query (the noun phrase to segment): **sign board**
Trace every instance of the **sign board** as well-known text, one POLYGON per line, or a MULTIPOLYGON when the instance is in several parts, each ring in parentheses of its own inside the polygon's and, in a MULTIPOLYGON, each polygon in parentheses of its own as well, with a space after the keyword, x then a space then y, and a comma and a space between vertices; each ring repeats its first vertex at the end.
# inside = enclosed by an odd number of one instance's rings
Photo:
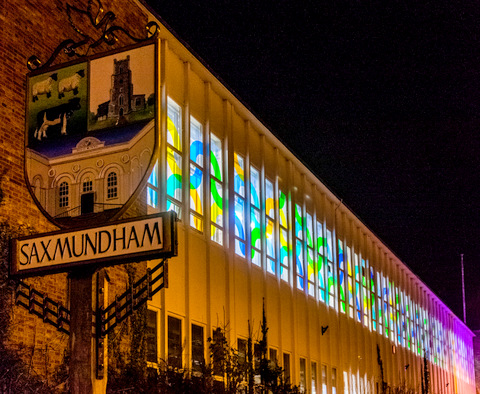
POLYGON ((154 165, 154 157, 158 142, 156 93, 157 69, 157 44, 153 44, 132 47, 111 53, 82 58, 79 62, 69 63, 45 70, 30 73, 27 78, 25 156, 26 181, 33 198, 44 214, 61 229, 93 223, 100 224, 120 217, 139 193, 154 165))
POLYGON ((92 227, 67 231, 61 231, 19 238, 12 240, 11 275, 22 277, 68 271, 77 266, 92 265, 100 266, 171 257, 177 255, 176 224, 176 213, 171 211, 113 223, 103 226, 92 227))

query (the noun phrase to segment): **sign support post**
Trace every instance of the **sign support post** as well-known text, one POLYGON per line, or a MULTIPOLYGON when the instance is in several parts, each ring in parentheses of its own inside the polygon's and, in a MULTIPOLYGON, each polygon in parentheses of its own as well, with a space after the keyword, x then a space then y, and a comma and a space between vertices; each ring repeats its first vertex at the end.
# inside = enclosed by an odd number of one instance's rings
POLYGON ((92 334, 93 306, 92 270, 86 270, 82 272, 76 272, 70 276, 70 297, 71 301, 70 344, 69 386, 71 394, 86 394, 95 393, 94 389, 95 385, 93 380, 94 374, 93 352, 94 346, 94 338, 92 334))
POLYGON ((70 362, 69 380, 70 392, 74 394, 101 394, 106 392, 107 381, 106 376, 106 339, 101 333, 102 323, 99 319, 106 300, 106 274, 104 269, 94 274, 92 270, 72 273, 70 277, 71 286, 70 293, 71 300, 76 300, 71 303, 70 362), (94 316, 96 324, 93 326, 94 316))

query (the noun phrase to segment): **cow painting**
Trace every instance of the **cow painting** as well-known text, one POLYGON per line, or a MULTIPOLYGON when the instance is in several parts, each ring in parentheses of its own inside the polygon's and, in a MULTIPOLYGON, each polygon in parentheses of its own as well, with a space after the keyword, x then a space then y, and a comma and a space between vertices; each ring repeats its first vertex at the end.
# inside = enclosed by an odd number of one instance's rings
MULTIPOLYGON (((37 115, 37 126, 34 133, 34 137, 40 141, 43 138, 47 138, 47 128, 60 125, 59 135, 67 135, 67 121, 73 114, 73 113, 81 108, 79 96, 69 100, 68 103, 63 104, 54 107, 39 111, 37 115)), ((58 128, 55 129, 58 133, 58 128)))

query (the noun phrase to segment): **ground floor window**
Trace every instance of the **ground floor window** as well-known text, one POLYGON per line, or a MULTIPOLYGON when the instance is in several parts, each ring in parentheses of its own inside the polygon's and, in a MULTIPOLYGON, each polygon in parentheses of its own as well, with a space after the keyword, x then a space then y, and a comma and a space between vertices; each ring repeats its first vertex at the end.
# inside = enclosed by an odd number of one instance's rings
POLYGON ((300 392, 305 393, 306 391, 306 362, 305 358, 300 358, 300 373, 299 380, 300 392))
POLYGON ((283 362, 284 374, 285 382, 290 382, 290 376, 291 378, 290 371, 290 354, 286 353, 284 353, 283 356, 283 362))
POLYGON ((326 365, 322 365, 321 368, 322 387, 322 394, 327 394, 327 367, 326 365))
POLYGON ((277 350, 273 348, 270 348, 269 351, 269 355, 270 365, 272 368, 272 369, 276 367, 278 365, 277 356, 277 350))
POLYGON ((146 337, 146 356, 148 362, 156 363, 158 362, 157 345, 157 312, 149 309, 147 310, 146 325, 146 329, 145 333, 146 337))
POLYGON ((336 394, 337 392, 337 373, 336 368, 332 368, 331 373, 331 378, 332 390, 332 394, 336 394))
POLYGON ((213 330, 211 341, 209 338, 212 360, 212 366, 213 374, 219 376, 224 376, 223 364, 225 356, 225 351, 224 344, 226 343, 226 339, 224 333, 221 328, 217 328, 213 330))
POLYGON ((168 316, 168 362, 169 366, 176 368, 182 368, 182 339, 181 320, 172 316, 168 316))
POLYGON ((312 394, 316 394, 317 392, 317 366, 316 362, 311 362, 311 390, 312 394))
POLYGON ((237 348, 239 360, 242 364, 246 363, 247 351, 247 340, 240 338, 238 338, 237 341, 237 348))
POLYGON ((204 354, 204 327, 192 324, 192 370, 195 371, 200 372, 205 363, 204 354))

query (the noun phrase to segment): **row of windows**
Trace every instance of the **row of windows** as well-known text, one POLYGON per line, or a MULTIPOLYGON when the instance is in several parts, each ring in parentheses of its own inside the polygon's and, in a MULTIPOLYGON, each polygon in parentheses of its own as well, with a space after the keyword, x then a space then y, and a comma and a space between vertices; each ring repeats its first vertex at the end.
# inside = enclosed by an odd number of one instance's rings
POLYGON ((399 288, 393 281, 370 265, 368 259, 363 258, 347 246, 345 251, 343 242, 338 239, 338 272, 339 308, 341 313, 347 313, 370 330, 375 331, 389 339, 395 344, 404 347, 421 356, 426 355, 431 362, 445 369, 452 370, 454 365, 460 376, 468 381, 474 377, 468 366, 468 359, 473 356, 473 349, 467 349, 463 340, 431 313, 413 301, 409 294, 399 288))
MULTIPOLYGON (((337 376, 337 369, 333 367, 327 369, 327 365, 321 364, 318 372, 317 368, 317 362, 312 360, 309 364, 306 358, 300 356, 299 361, 298 384, 301 392, 320 393, 324 394, 337 392, 337 387, 343 386, 345 393, 365 392, 381 392, 379 384, 369 380, 367 376, 361 376, 344 371, 343 380, 339 381, 343 376, 337 376), (376 391, 372 385, 376 383, 376 391)), ((167 358, 169 366, 180 369, 186 367, 183 358, 184 351, 183 347, 184 341, 183 320, 173 316, 167 316, 167 358)), ((202 372, 206 363, 205 353, 208 346, 205 340, 206 333, 203 325, 191 324, 191 355, 190 359, 192 372, 202 372)), ((147 361, 154 364, 158 363, 159 359, 157 350, 158 346, 157 339, 158 331, 157 322, 158 316, 155 310, 147 309, 147 327, 146 331, 147 345, 147 361)), ((281 366, 284 372, 283 378, 288 382, 293 382, 291 374, 291 354, 284 351, 280 359, 277 348, 269 348, 268 357, 273 366, 281 366)), ((240 363, 246 363, 247 347, 247 339, 238 338, 236 349, 240 363)), ((221 369, 213 354, 212 363, 213 372, 223 376, 221 369)), ((258 365, 260 357, 259 345, 255 345, 253 350, 254 358, 254 364, 258 365)), ((213 330, 212 337, 216 341, 223 339, 221 330, 213 330)))
MULTIPOLYGON (((58 204, 59 208, 64 208, 70 206, 70 185, 67 181, 63 181, 59 184, 58 191, 58 204)), ((118 177, 116 172, 112 171, 107 176, 107 199, 114 199, 118 197, 118 177)), ((88 177, 83 180, 81 187, 82 193, 88 193, 93 191, 93 180, 88 177)))
MULTIPOLYGON (((166 155, 166 210, 175 210, 179 218, 184 219, 182 209, 184 205, 182 189, 184 181, 183 160, 184 153, 182 119, 181 108, 169 99, 168 108, 166 155)), ((189 184, 190 204, 189 221, 191 226, 200 232, 204 232, 204 202, 205 166, 204 151, 205 147, 203 127, 195 118, 191 116, 190 121, 189 168, 189 184)), ((223 165, 223 148, 221 139, 210 133, 209 140, 210 150, 209 154, 210 172, 209 178, 210 193, 209 197, 210 209, 210 229, 211 239, 219 244, 223 244, 224 231, 223 212, 224 207, 223 192, 224 186, 223 165)), ((147 199, 148 205, 154 208, 158 208, 159 189, 158 184, 158 169, 156 165, 148 180, 147 199)))
MULTIPOLYGON (((307 359, 302 357, 299 360, 299 385, 301 392, 305 392, 308 387, 308 392, 318 393, 321 386, 321 394, 337 393, 337 368, 330 368, 330 379, 327 378, 327 365, 320 364, 320 381, 318 383, 317 364, 314 360, 310 364, 310 370, 307 371, 307 359), (307 384, 307 372, 310 372, 310 380, 307 384)), ((182 345, 184 340, 182 330, 182 320, 172 316, 168 316, 167 325, 167 358, 169 366, 180 369, 184 367, 182 345)), ((191 324, 191 371, 200 373, 205 365, 205 354, 206 348, 204 327, 196 324, 191 324)), ((147 309, 147 361, 155 364, 158 363, 157 345, 157 311, 147 309)), ((269 348, 268 354, 270 362, 276 366, 282 366, 285 381, 292 381, 291 370, 291 354, 284 352, 280 360, 278 350, 274 348, 269 348)), ((246 363, 247 358, 247 339, 238 338, 236 348, 240 363, 246 363)), ((260 362, 259 346, 255 345, 253 350, 255 366, 260 362)), ((213 340, 220 340, 219 336, 224 334, 219 330, 213 330, 212 335, 213 340)), ((216 361, 214 355, 212 361, 213 372, 216 372, 216 361)), ((222 374, 219 369, 218 374, 222 374)))
MULTIPOLYGON (((395 344, 407 348, 421 356, 425 354, 431 361, 444 368, 460 367, 465 378, 472 379, 472 372, 467 370, 467 360, 471 352, 458 337, 432 314, 414 302, 411 296, 397 286, 391 278, 376 269, 361 253, 341 239, 335 239, 334 233, 316 213, 308 211, 300 201, 293 203, 288 190, 262 174, 259 168, 247 164, 244 156, 234 150, 233 155, 233 204, 235 251, 236 255, 247 260, 311 296, 362 324, 368 329, 388 338, 395 344)), ((183 140, 181 107, 169 99, 168 110, 166 177, 167 210, 173 209, 184 220, 182 209, 185 205, 182 199, 182 188, 189 183, 190 204, 188 213, 190 226, 200 232, 204 232, 205 210, 204 195, 208 196, 211 240, 224 245, 224 158, 222 142, 215 134, 205 135, 201 124, 191 115, 189 145, 186 153, 182 145, 183 140), (188 155, 189 171, 188 180, 183 178, 182 166, 184 153, 188 155), (205 186, 204 177, 205 168, 209 163, 210 167, 209 183, 205 186), (205 161, 206 146, 210 152, 205 161)), ((158 169, 154 168, 149 180, 147 201, 150 206, 158 208, 158 169)))

